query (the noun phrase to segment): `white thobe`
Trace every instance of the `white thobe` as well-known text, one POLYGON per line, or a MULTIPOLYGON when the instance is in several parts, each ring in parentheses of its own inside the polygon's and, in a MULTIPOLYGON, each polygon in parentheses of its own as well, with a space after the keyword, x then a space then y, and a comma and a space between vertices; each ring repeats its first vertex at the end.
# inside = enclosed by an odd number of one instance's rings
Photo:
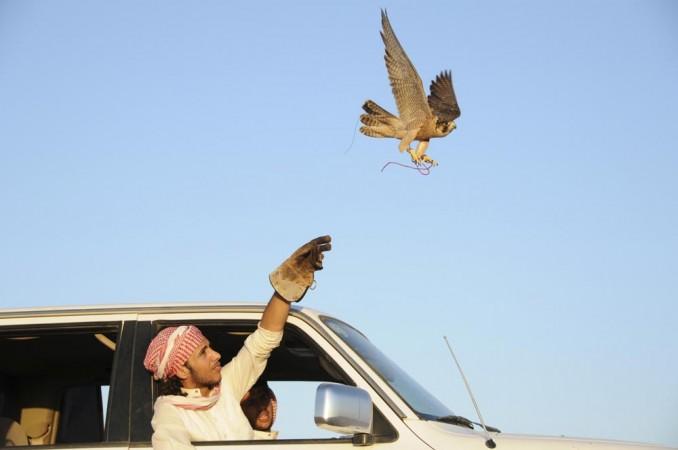
MULTIPOLYGON (((246 339, 243 347, 233 359, 221 369, 220 397, 211 408, 203 410, 186 409, 176 406, 165 396, 158 397, 154 406, 152 446, 156 450, 194 449, 190 442, 222 440, 247 440, 255 438, 253 431, 240 406, 240 401, 248 390, 252 387, 264 370, 271 351, 279 345, 283 333, 269 331, 258 326, 257 330, 246 339)), ((186 399, 189 403, 191 398, 202 397, 199 389, 182 390, 187 394, 186 399)))

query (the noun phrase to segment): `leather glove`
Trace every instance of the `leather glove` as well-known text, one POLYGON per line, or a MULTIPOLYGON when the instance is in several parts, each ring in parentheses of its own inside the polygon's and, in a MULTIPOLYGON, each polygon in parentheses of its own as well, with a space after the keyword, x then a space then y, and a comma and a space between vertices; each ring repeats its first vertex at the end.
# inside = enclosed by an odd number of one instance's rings
POLYGON ((276 269, 268 276, 271 284, 277 293, 284 299, 289 302, 295 302, 302 299, 314 280, 314 272, 323 268, 322 261, 324 257, 323 252, 331 250, 331 236, 323 236, 312 240, 298 249, 276 269))

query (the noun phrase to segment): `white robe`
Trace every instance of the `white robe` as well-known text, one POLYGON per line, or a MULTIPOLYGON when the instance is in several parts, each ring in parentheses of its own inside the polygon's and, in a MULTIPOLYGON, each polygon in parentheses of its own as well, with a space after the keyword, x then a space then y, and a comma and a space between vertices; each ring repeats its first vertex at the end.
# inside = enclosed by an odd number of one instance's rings
MULTIPOLYGON (((283 333, 266 330, 258 326, 257 330, 246 339, 243 347, 233 359, 221 369, 220 397, 211 408, 203 410, 186 409, 175 406, 167 396, 159 396, 154 405, 154 415, 151 423, 153 428, 152 445, 155 450, 194 449, 190 442, 222 440, 246 440, 255 439, 254 433, 240 406, 240 401, 245 394, 254 384, 264 370, 271 351, 279 345, 283 333)), ((186 400, 201 398, 200 389, 182 390, 187 394, 186 400)))

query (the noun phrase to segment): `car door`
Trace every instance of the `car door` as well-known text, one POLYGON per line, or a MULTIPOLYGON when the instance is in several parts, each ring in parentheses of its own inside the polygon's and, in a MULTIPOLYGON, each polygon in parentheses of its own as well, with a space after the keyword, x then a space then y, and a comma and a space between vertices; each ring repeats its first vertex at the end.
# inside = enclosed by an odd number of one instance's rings
MULTIPOLYGON (((320 382, 333 382, 356 386, 367 391, 370 395, 374 406, 375 445, 380 448, 397 450, 404 449, 412 450, 429 448, 406 427, 400 418, 352 365, 347 363, 344 356, 298 311, 289 316, 282 345, 272 353, 267 368, 262 375, 273 389, 278 400, 278 417, 272 429, 279 434, 276 440, 201 442, 194 442, 195 448, 226 449, 259 449, 288 448, 315 449, 330 448, 338 450, 354 448, 352 436, 344 436, 317 428, 314 424, 314 403, 315 389, 320 382)), ((255 327, 262 313, 210 313, 150 315, 139 317, 140 328, 149 327, 152 331, 144 345, 148 345, 151 336, 164 327, 191 324, 197 325, 209 339, 213 348, 220 352, 224 364, 240 347, 244 339, 255 327)), ((133 401, 140 403, 134 410, 146 408, 149 423, 153 413, 149 406, 157 392, 156 388, 153 395, 140 398, 133 396, 133 401)), ((151 431, 142 442, 137 442, 135 446, 150 448, 151 431)), ((137 367, 142 364, 142 357, 138 353, 134 363, 137 367)), ((153 384, 149 374, 144 384, 153 384)))

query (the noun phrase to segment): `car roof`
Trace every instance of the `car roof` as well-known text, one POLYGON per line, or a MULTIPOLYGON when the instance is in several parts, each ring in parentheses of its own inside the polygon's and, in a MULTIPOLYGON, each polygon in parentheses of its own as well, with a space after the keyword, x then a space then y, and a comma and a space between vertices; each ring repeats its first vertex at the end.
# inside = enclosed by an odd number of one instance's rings
MULTIPOLYGON (((85 314, 128 314, 148 313, 215 312, 262 312, 267 304, 262 302, 189 301, 177 302, 138 303, 103 305, 77 305, 55 306, 41 306, 22 308, 0 308, 0 318, 9 318, 49 316, 61 315, 66 316, 85 314)), ((291 314, 299 313, 317 318, 321 313, 312 309, 293 304, 291 310, 291 314)))

